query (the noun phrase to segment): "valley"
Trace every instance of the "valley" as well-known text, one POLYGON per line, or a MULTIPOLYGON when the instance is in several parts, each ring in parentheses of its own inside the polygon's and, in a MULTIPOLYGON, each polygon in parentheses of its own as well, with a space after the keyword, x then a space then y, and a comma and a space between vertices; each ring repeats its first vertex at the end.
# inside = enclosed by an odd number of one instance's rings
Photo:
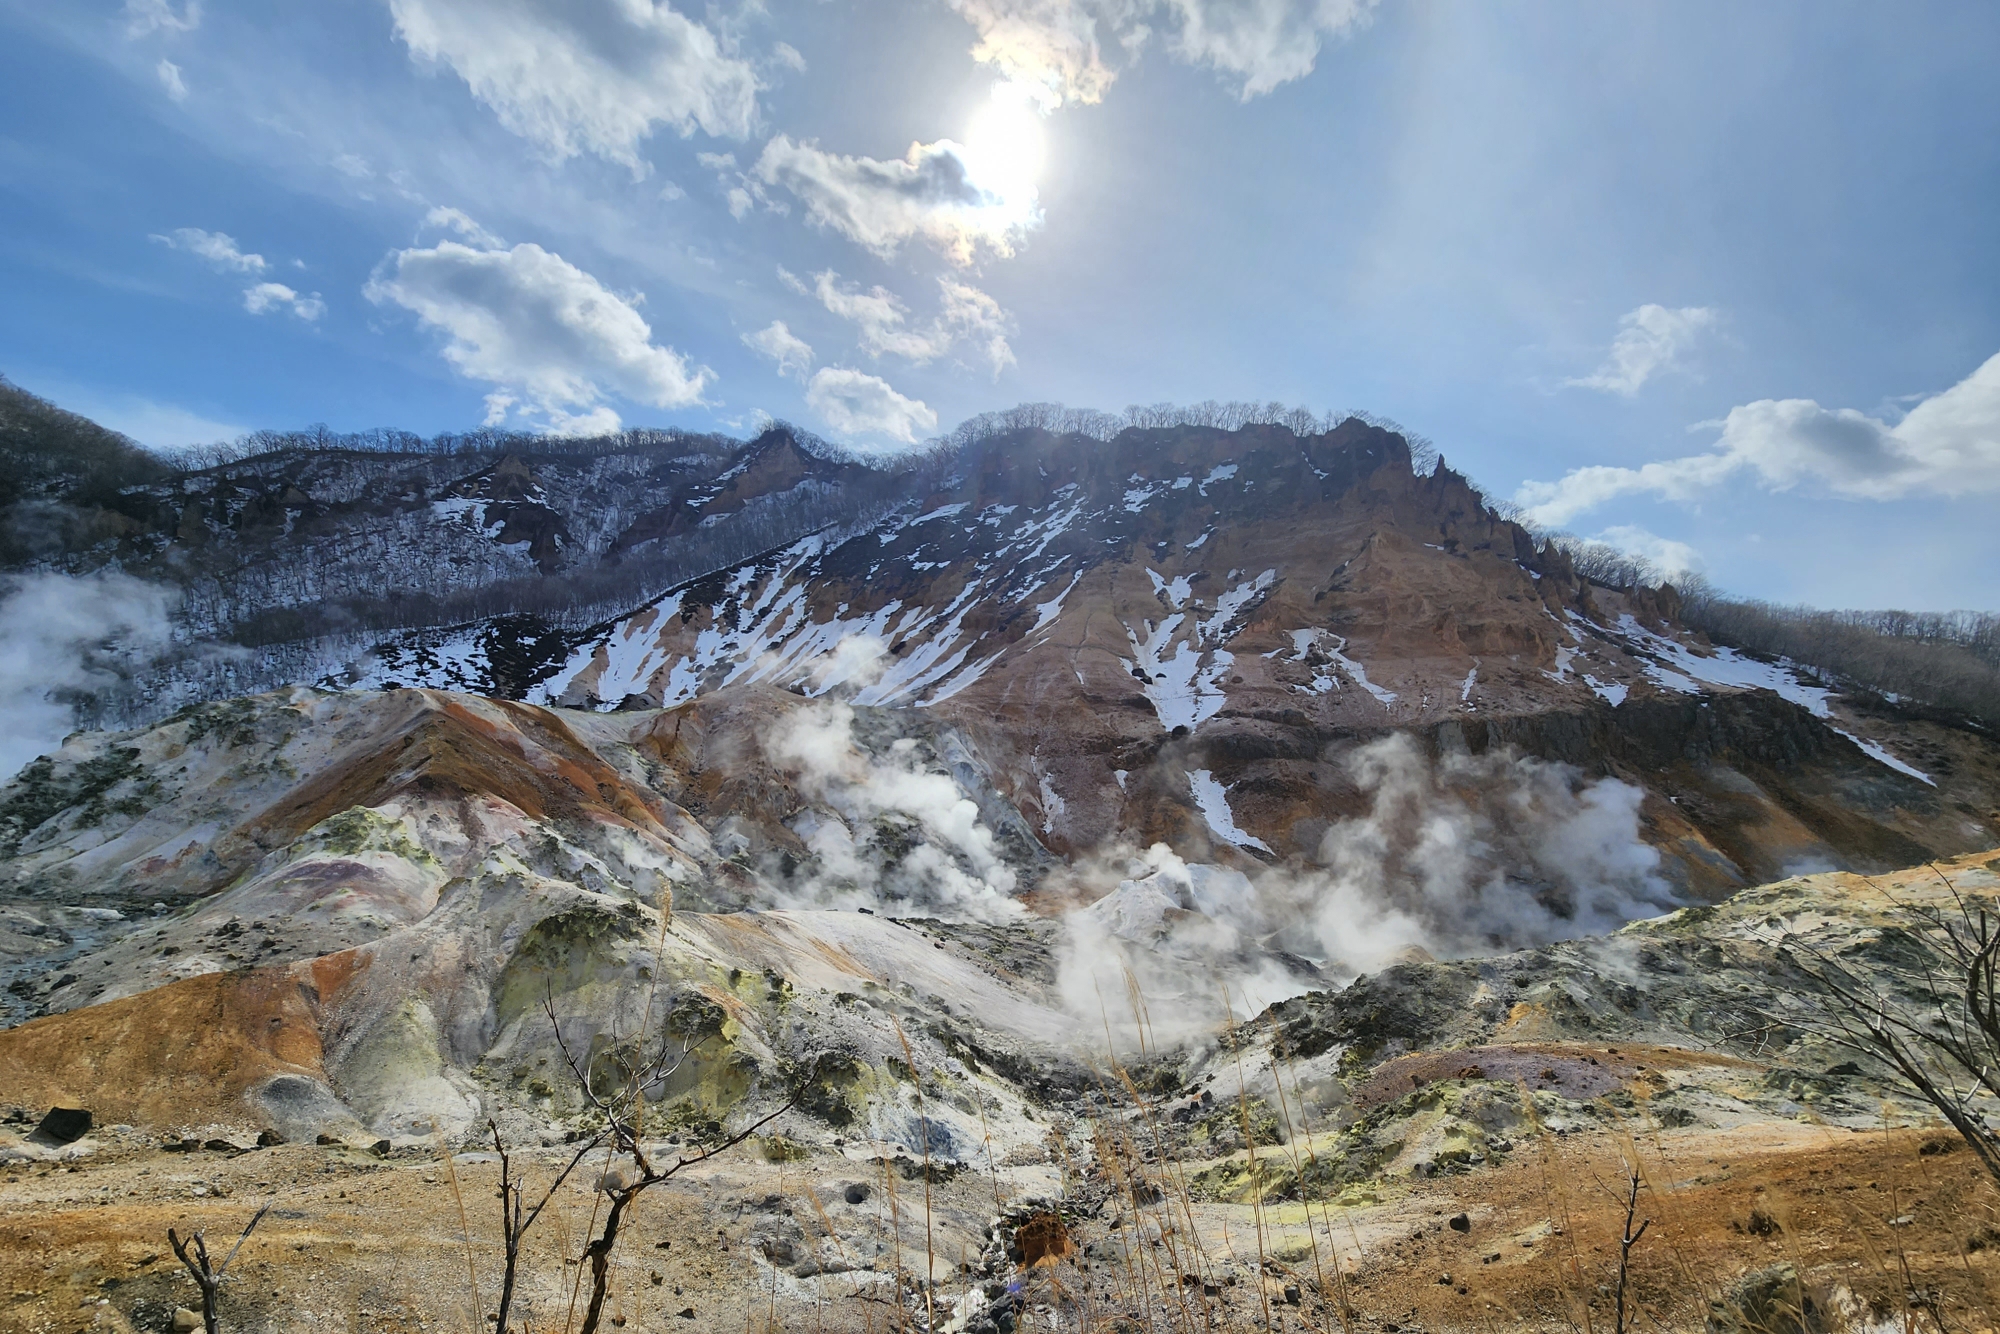
POLYGON ((1921 1005, 1926 961, 1899 944, 1922 916, 2000 895, 2000 750, 1978 721, 1706 638, 1673 587, 1598 580, 1394 431, 1351 419, 1084 432, 1008 421, 892 470, 824 454, 783 428, 746 443, 625 437, 579 459, 289 449, 130 489, 125 524, 78 518, 46 577, 173 576, 180 638, 77 707, 90 721, 0 789, 0 1167, 0 1328, 164 1329, 195 1296, 162 1243, 167 1225, 232 1233, 268 1202, 223 1299, 235 1329, 480 1328, 498 1303, 500 1154, 541 1189, 573 1164, 522 1250, 515 1325, 573 1324, 590 1295, 583 1247, 637 1167, 599 1142, 612 1104, 648 1161, 687 1164, 641 1194, 604 1270, 614 1328, 1449 1330, 1618 1326, 1819 1329, 1988 1310, 1994 1186, 1894 1067, 1831 1038, 1811 960, 1837 957, 1869 988, 1921 1005), (398 625, 367 626, 397 601, 341 584, 340 549, 451 586, 398 625), (61 1141, 36 1125, 51 1106, 88 1109, 90 1132, 61 1141), (1615 1281, 1628 1202, 1651 1226, 1615 1281))

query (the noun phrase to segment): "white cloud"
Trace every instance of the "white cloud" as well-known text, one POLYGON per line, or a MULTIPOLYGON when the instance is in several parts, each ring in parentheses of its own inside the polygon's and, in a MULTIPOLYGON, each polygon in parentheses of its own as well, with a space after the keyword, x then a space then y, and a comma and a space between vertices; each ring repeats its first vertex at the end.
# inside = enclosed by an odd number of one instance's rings
POLYGON ((128 36, 134 38, 142 37, 157 31, 187 32, 196 29, 201 22, 202 8, 199 0, 189 0, 177 11, 169 0, 126 0, 122 10, 128 36))
POLYGON ((503 393, 489 398, 488 408, 514 409, 561 433, 594 433, 617 428, 617 415, 602 401, 609 392, 661 408, 698 404, 713 371, 693 366, 678 351, 652 343, 653 331, 633 303, 609 291, 595 277, 534 244, 475 248, 449 239, 431 247, 391 251, 363 291, 373 303, 401 306, 446 337, 443 356, 465 376, 499 386, 503 393))
POLYGON ((940 325, 951 330, 955 339, 975 344, 997 378, 1002 370, 1016 362, 1007 338, 1012 325, 1011 318, 994 298, 980 290, 948 278, 940 278, 941 300, 940 325))
POLYGON ((1705 569, 1705 563, 1699 552, 1689 544, 1657 535, 1642 527, 1631 525, 1618 525, 1606 529, 1589 539, 1643 558, 1669 577, 1701 572, 1705 569))
POLYGON ((947 354, 961 341, 972 343, 996 375, 1015 360, 1007 339, 1010 323, 1007 314, 991 296, 970 285, 947 278, 940 278, 940 314, 925 328, 910 328, 907 308, 899 298, 879 285, 866 290, 840 284, 837 274, 829 270, 816 274, 813 292, 828 311, 857 325, 862 348, 871 356, 896 355, 920 366, 947 354))
POLYGON ((179 66, 169 60, 161 59, 156 66, 156 74, 167 96, 174 102, 182 102, 187 98, 188 94, 179 66))
POLYGON ((541 146, 558 161, 589 152, 644 173, 637 147, 657 125, 666 124, 685 137, 698 128, 711 136, 743 137, 754 127, 758 81, 750 64, 725 51, 714 33, 658 0, 389 0, 397 32, 415 57, 447 63, 509 130, 541 146))
POLYGON ((1716 327, 1720 313, 1709 307, 1666 308, 1650 302, 1623 315, 1604 364, 1591 375, 1564 381, 1567 386, 1595 389, 1631 397, 1657 373, 1682 367, 1685 357, 1705 333, 1716 327))
POLYGON ((1139 20, 1151 6, 1119 0, 947 0, 979 35, 971 51, 975 60, 994 66, 1009 80, 1031 90, 1045 110, 1069 103, 1098 104, 1117 76, 1117 70, 1104 60, 1099 24, 1115 44, 1123 39, 1136 47, 1149 32, 1139 20))
POLYGON ((318 293, 303 297, 293 289, 283 284, 267 281, 245 289, 243 295, 245 309, 253 314, 264 314, 273 310, 286 309, 302 320, 315 321, 324 314, 325 306, 318 293))
POLYGON ((813 144, 778 135, 769 142, 749 175, 760 185, 781 187, 802 201, 809 219, 886 258, 915 236, 930 241, 957 263, 969 264, 982 246, 1001 258, 1012 255, 1021 237, 1042 222, 1037 193, 1031 182, 983 169, 961 146, 948 139, 931 144, 914 143, 904 158, 888 161, 826 152, 813 144))
POLYGON ((814 353, 810 345, 792 333, 783 321, 775 321, 763 330, 742 336, 744 344, 775 362, 779 375, 791 375, 803 381, 813 365, 814 353))
POLYGON ((1170 54, 1186 62, 1208 66, 1229 78, 1245 101, 1312 72, 1325 39, 1342 37, 1368 21, 1376 0, 947 0, 978 34, 971 54, 1029 92, 1045 112, 1066 103, 1097 104, 1119 76, 1121 59, 1134 57, 1157 31, 1164 33, 1170 54))
POLYGON ((900 299, 879 285, 864 292, 856 287, 840 285, 837 274, 830 270, 816 274, 814 293, 828 311, 857 325, 861 347, 872 356, 893 353, 920 365, 929 362, 949 347, 949 336, 913 331, 906 327, 907 310, 900 299))
POLYGON ((430 208, 424 219, 424 225, 445 228, 455 233, 473 245, 483 249, 502 249, 505 243, 460 209, 444 206, 430 208))
POLYGON ((808 405, 835 431, 844 435, 879 434, 903 443, 916 443, 917 432, 936 428, 937 414, 922 402, 902 396, 881 378, 854 370, 829 367, 817 371, 809 382, 806 398, 808 405))
POLYGON ((1529 522, 1553 527, 1621 495, 1650 494, 1673 500, 1691 500, 1747 469, 1765 487, 1782 491, 1804 484, 1850 499, 1889 500, 1915 494, 1957 497, 2000 492, 2000 354, 1996 354, 1955 386, 1922 400, 1895 426, 1853 409, 1828 409, 1809 399, 1763 400, 1734 408, 1722 422, 1716 448, 1710 452, 1631 468, 1598 466, 1576 469, 1557 482, 1525 482, 1515 496, 1529 522))
POLYGON ((182 227, 169 234, 152 234, 150 239, 193 254, 208 261, 220 270, 253 273, 263 272, 268 264, 260 254, 242 252, 234 238, 224 233, 210 232, 197 228, 182 227))
POLYGON ((1239 97, 1245 101, 1312 73, 1324 38, 1344 36, 1369 21, 1376 0, 1168 0, 1167 9, 1180 17, 1180 30, 1170 41, 1171 50, 1188 62, 1207 65, 1235 79, 1239 97))

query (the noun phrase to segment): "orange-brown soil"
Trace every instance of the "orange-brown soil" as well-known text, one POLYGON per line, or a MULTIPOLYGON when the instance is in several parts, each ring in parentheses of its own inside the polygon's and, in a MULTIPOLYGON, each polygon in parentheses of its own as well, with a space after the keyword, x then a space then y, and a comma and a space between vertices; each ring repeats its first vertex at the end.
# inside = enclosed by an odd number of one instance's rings
MULTIPOLYGON (((1626 1186, 1623 1164, 1637 1159, 1642 1175, 1628 1294, 1631 1329, 1703 1329, 1712 1303, 1742 1274, 1790 1262, 1824 1324, 1985 1330, 2000 1307, 2000 1193, 1950 1136, 1924 1128, 1855 1131, 1771 1121, 1730 1131, 1603 1132, 1526 1142, 1506 1163, 1381 1191, 1381 1199, 1350 1204, 1193 1205, 1200 1247, 1190 1246, 1185 1207, 1170 1197, 1131 1215, 1110 1205, 1069 1228, 1076 1252, 1017 1274, 1029 1309, 1047 1305, 1092 1329, 1611 1329, 1626 1186), (1179 1283, 1182 1269, 1218 1281, 1179 1283)), ((114 1135, 94 1158, 9 1168, 0 1203, 0 1332, 163 1327, 173 1305, 195 1300, 165 1244, 165 1228, 204 1226, 226 1246, 260 1203, 276 1204, 244 1249, 223 1299, 229 1329, 463 1330, 473 1325, 470 1271, 490 1312, 499 1280, 494 1164, 403 1152, 386 1161, 348 1149, 287 1146, 242 1153, 167 1153, 114 1135)), ((869 1165, 818 1152, 806 1162, 774 1164, 746 1155, 706 1166, 647 1196, 618 1253, 610 1311, 623 1329, 894 1329, 895 1211, 904 1270, 920 1274, 926 1235, 922 1183, 904 1182, 896 1200, 877 1187, 866 1208, 844 1208, 838 1182, 869 1179, 869 1165), (878 1270, 797 1278, 765 1264, 770 1219, 787 1220, 809 1240, 832 1233, 842 1254, 878 1270)), ((569 1313, 567 1287, 596 1201, 582 1172, 533 1236, 524 1261, 524 1299, 531 1328, 559 1328, 569 1313)), ((933 1189, 939 1218, 990 1211, 992 1184, 971 1172, 933 1189)), ((966 1252, 941 1226, 934 1237, 940 1275, 966 1252)), ((947 1278, 933 1295, 940 1320, 966 1283, 947 1278)), ((529 1169, 542 1178, 561 1150, 547 1150, 529 1169)))

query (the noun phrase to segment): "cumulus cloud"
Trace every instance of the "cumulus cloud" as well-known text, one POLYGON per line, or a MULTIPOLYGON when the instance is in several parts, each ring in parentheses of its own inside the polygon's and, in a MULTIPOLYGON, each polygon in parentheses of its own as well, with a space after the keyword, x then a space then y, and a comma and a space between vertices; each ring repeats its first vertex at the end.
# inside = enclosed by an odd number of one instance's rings
POLYGON ((1369 21, 1375 0, 1168 0, 1165 10, 1179 18, 1179 31, 1169 40, 1172 51, 1191 63, 1206 65, 1233 79, 1240 98, 1246 101, 1313 72, 1324 38, 1340 38, 1369 21))
POLYGON ((151 240, 191 253, 206 260, 220 270, 259 274, 269 266, 260 254, 242 252, 234 238, 224 233, 207 231, 197 228, 184 227, 167 234, 151 234, 151 240))
POLYGON ((653 330, 632 303, 606 289, 594 276, 534 244, 472 246, 446 239, 433 246, 392 251, 363 290, 373 303, 403 307, 446 338, 443 356, 465 376, 499 386, 488 406, 534 412, 549 429, 587 435, 618 427, 618 415, 602 400, 609 392, 662 408, 699 403, 713 372, 652 341, 653 330))
POLYGON ((767 328, 742 336, 745 344, 774 362, 780 375, 793 376, 803 381, 813 365, 814 355, 811 346, 791 332, 783 321, 774 321, 767 328))
POLYGON ((1117 76, 1116 69, 1104 59, 1103 38, 1108 37, 1115 48, 1125 38, 1136 47, 1148 32, 1138 19, 1151 7, 1127 2, 1092 3, 1088 0, 949 0, 953 8, 972 25, 979 36, 971 51, 975 60, 996 67, 1007 79, 1033 91, 1045 110, 1068 103, 1098 104, 1117 76))
POLYGON ((1593 374, 1564 381, 1566 386, 1592 389, 1632 397, 1656 374, 1683 366, 1686 358, 1704 334, 1716 328, 1719 312, 1707 307, 1668 308, 1650 302, 1623 315, 1605 361, 1593 374))
POLYGON ((1045 112, 1066 103, 1099 103, 1117 78, 1123 61, 1135 57, 1157 31, 1164 35, 1170 55, 1189 63, 1208 66, 1226 77, 1245 101, 1312 72, 1324 42, 1347 34, 1369 21, 1376 0, 947 0, 978 34, 971 54, 1029 92, 1045 112))
POLYGON ((918 432, 936 428, 937 414, 922 402, 904 396, 879 377, 850 369, 827 367, 816 372, 808 383, 806 402, 834 431, 843 435, 881 435, 903 443, 916 443, 918 432))
POLYGON ((40 572, 0 581, 0 622, 9 628, 0 639, 0 783, 36 757, 57 747, 74 725, 74 707, 80 698, 118 683, 121 673, 170 641, 171 591, 115 572, 81 577, 40 572))
POLYGON ((1669 578, 1704 571, 1705 563, 1698 551, 1688 543, 1660 536, 1642 527, 1631 525, 1616 525, 1606 529, 1589 539, 1641 558, 1669 578))
POLYGON ((969 265, 982 248, 999 257, 1011 256, 1022 238, 1042 222, 1038 196, 1032 183, 979 162, 948 138, 931 144, 913 143, 903 159, 887 160, 831 153, 781 134, 770 141, 745 179, 759 187, 781 188, 800 200, 809 220, 887 258, 914 237, 931 242, 956 263, 969 265))
POLYGON ((945 355, 962 342, 970 344, 996 375, 1016 360, 1007 339, 1011 321, 995 299, 978 289, 950 278, 939 278, 940 304, 938 316, 925 326, 913 328, 908 321, 909 311, 899 297, 878 285, 866 290, 840 283, 838 274, 828 269, 815 275, 813 293, 830 312, 857 325, 861 347, 872 357, 895 355, 920 366, 945 355))
POLYGON ((303 297, 293 289, 283 284, 267 281, 245 289, 243 295, 245 309, 253 314, 262 314, 277 310, 287 310, 297 317, 308 322, 315 321, 324 314, 325 306, 318 293, 303 297))
POLYGON ((156 66, 156 74, 167 96, 174 102, 183 102, 188 94, 179 66, 169 60, 161 59, 156 66))
POLYGON ((126 0, 122 10, 128 36, 136 38, 145 36, 157 31, 185 32, 195 30, 201 22, 202 8, 198 0, 189 0, 177 10, 170 0, 126 0))
POLYGON ((397 33, 417 59, 448 64, 510 131, 539 145, 558 161, 590 152, 644 174, 638 145, 663 123, 686 137, 698 129, 712 136, 745 137, 755 124, 758 81, 750 64, 726 50, 715 33, 659 0, 389 0, 397 33))
POLYGON ((2000 354, 1996 354, 1955 386, 1921 401, 1895 425, 1852 409, 1828 409, 1809 399, 1763 400, 1732 409, 1722 422, 1716 448, 1705 453, 1633 467, 1595 466, 1574 470, 1556 482, 1525 482, 1514 497, 1530 523, 1561 527, 1577 515, 1623 495, 1648 494, 1675 500, 1692 500, 1743 472, 1774 491, 1809 485, 1848 499, 1890 500, 1923 493, 1951 498, 2000 492, 2000 354))

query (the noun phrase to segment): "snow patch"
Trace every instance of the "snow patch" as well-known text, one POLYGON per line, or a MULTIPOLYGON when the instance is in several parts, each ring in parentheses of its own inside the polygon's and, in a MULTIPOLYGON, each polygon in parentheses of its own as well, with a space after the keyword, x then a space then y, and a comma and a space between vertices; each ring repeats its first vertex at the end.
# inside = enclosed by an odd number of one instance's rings
POLYGON ((1803 681, 1798 666, 1782 658, 1778 664, 1760 663, 1726 647, 1718 648, 1713 657, 1701 657, 1680 642, 1646 629, 1629 613, 1620 617, 1617 630, 1645 656, 1664 661, 1647 664, 1648 674, 1671 688, 1685 692, 1699 692, 1697 683, 1742 689, 1768 689, 1823 719, 1830 717, 1828 701, 1832 691, 1803 681))
POLYGON ((1581 678, 1590 689, 1614 708, 1623 704, 1629 692, 1628 685, 1612 683, 1601 683, 1586 673, 1581 678))
POLYGON ((1936 782, 1930 776, 1896 757, 1879 744, 1862 738, 1849 731, 1836 727, 1835 731, 1850 741, 1875 761, 1935 788, 1936 782))
POLYGON ((1210 830, 1218 839, 1239 847, 1257 849, 1268 854, 1273 851, 1266 843, 1238 827, 1228 803, 1226 790, 1209 770, 1190 770, 1189 775, 1191 793, 1210 830))
POLYGON ((1049 775, 1045 771, 1039 775, 1039 791, 1044 817, 1041 832, 1046 835, 1054 832, 1055 822, 1066 814, 1066 805, 1063 799, 1056 791, 1049 775))
POLYGON ((1051 623, 1059 616, 1064 601, 1081 580, 1083 571, 1079 570, 1074 574, 1070 583, 1054 599, 1034 605, 1039 617, 1029 633, 1038 632, 1051 623))
POLYGON ((1156 595, 1166 597, 1174 610, 1179 610, 1191 596, 1191 583, 1186 575, 1178 576, 1171 581, 1166 580, 1154 570, 1148 567, 1147 572, 1156 595))

